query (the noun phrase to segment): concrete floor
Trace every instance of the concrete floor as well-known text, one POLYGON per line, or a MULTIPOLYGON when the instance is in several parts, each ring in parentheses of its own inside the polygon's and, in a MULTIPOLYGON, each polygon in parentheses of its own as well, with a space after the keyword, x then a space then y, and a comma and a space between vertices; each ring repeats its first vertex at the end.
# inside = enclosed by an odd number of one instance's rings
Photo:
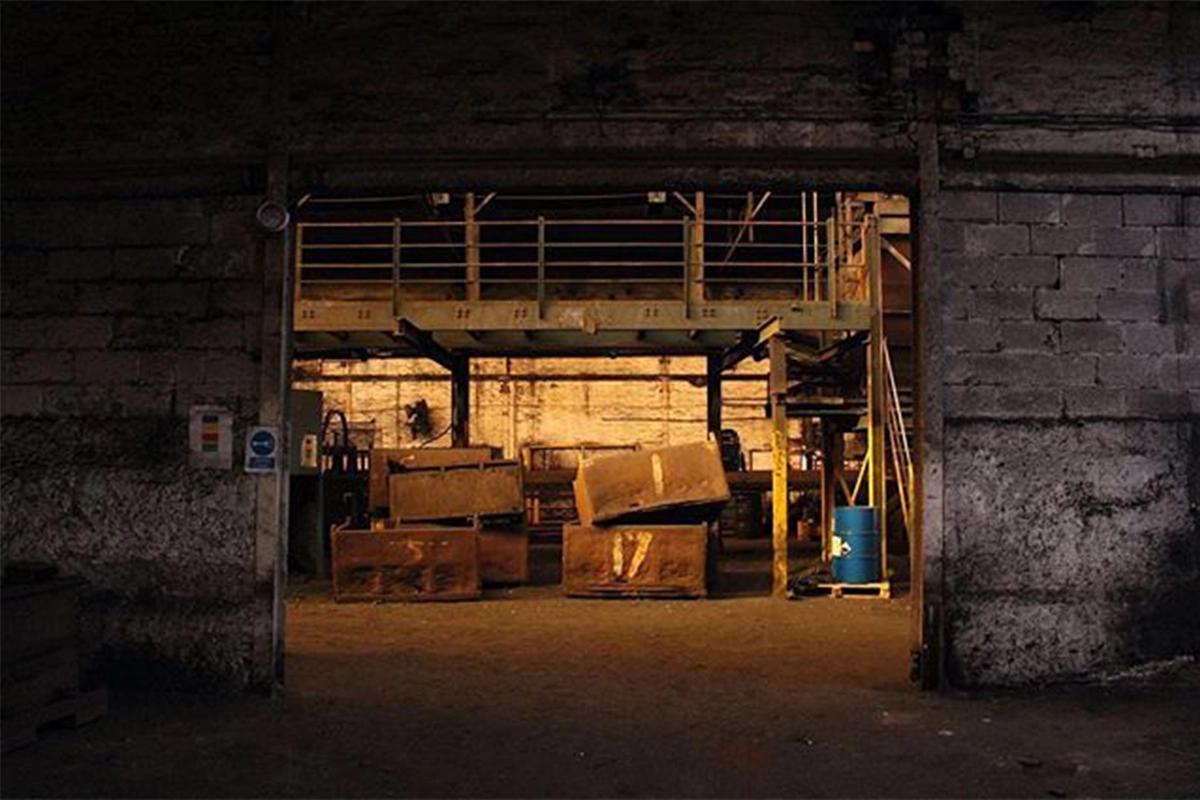
POLYGON ((288 602, 288 687, 276 698, 221 699, 175 694, 117 695, 109 718, 86 729, 51 733, 34 747, 3 756, 3 797, 327 797, 958 796, 1195 796, 1200 789, 1200 749, 1193 729, 1200 707, 1200 681, 1178 679, 1169 685, 963 696, 919 694, 907 686, 908 610, 906 602, 816 599, 788 603, 752 598, 684 602, 568 601, 547 585, 491 593, 482 603, 411 605, 337 605, 312 586, 288 602))

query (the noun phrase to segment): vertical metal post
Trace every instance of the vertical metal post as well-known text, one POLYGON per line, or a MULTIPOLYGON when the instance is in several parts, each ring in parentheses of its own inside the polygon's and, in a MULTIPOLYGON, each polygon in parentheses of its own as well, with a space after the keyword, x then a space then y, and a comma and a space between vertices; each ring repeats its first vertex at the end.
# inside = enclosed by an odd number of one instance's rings
POLYGON ((451 428, 452 446, 457 447, 469 447, 470 371, 470 358, 463 356, 456 359, 451 369, 451 428))
POLYGON ((833 524, 833 510, 836 506, 837 488, 844 457, 844 445, 842 428, 827 417, 821 421, 822 452, 821 507, 822 561, 827 564, 830 562, 833 524))
POLYGON ((537 292, 538 320, 544 319, 546 297, 545 290, 545 219, 542 215, 538 218, 537 259, 537 292))
POLYGON ((827 260, 827 300, 830 311, 830 318, 836 319, 838 315, 837 272, 839 258, 838 249, 838 234, 839 226, 832 215, 826 224, 827 260))
POLYGON ((704 192, 696 192, 694 201, 695 217, 692 226, 690 240, 690 261, 688 287, 688 316, 699 305, 704 302, 705 257, 705 220, 706 216, 704 192))
POLYGON ((292 246, 293 269, 294 267, 292 291, 294 309, 303 298, 303 280, 302 276, 303 262, 303 248, 305 228, 304 223, 296 223, 292 246))
POLYGON ((692 248, 692 221, 685 217, 682 224, 682 236, 684 252, 681 289, 681 295, 685 320, 691 316, 691 285, 694 269, 693 265, 694 255, 692 248))
POLYGON ((882 566, 881 580, 887 583, 886 510, 886 481, 885 442, 886 382, 883 357, 883 310, 882 275, 877 217, 870 215, 866 221, 865 242, 867 253, 868 285, 868 297, 870 308, 870 334, 868 356, 868 446, 870 454, 870 471, 868 483, 868 502, 877 511, 880 528, 880 546, 882 566))
MULTIPOLYGON (((292 341, 294 289, 291 284, 294 275, 288 262, 292 252, 290 237, 293 231, 289 228, 267 241, 262 251, 262 286, 263 308, 259 331, 262 356, 258 378, 258 424, 273 426, 282 433, 277 471, 254 480, 252 494, 255 503, 253 571, 254 610, 251 643, 251 682, 257 689, 271 691, 283 680, 285 628, 284 624, 289 512, 289 486, 290 442, 287 433, 290 426, 292 341)), ((289 156, 281 149, 272 149, 267 158, 267 198, 286 206, 289 192, 289 156)))
POLYGON ((466 297, 468 301, 479 301, 481 296, 480 252, 479 247, 479 230, 476 216, 475 193, 467 193, 464 202, 464 212, 465 228, 464 235, 466 254, 466 297))
POLYGON ((788 478, 787 379, 786 342, 780 334, 768 340, 770 370, 769 375, 769 390, 772 414, 772 540, 773 552, 772 575, 772 598, 786 598, 788 574, 788 478))
POLYGON ((808 196, 807 192, 802 191, 800 195, 800 209, 801 213, 800 218, 802 230, 801 240, 802 248, 802 261, 807 264, 809 260, 809 239, 808 196))
POLYGON ((402 223, 400 217, 393 217, 392 253, 392 314, 395 319, 400 319, 400 275, 401 253, 401 229, 402 223))
POLYGON ((723 355, 720 353, 710 354, 707 357, 706 387, 707 391, 707 421, 708 431, 719 443, 722 426, 722 367, 723 355))

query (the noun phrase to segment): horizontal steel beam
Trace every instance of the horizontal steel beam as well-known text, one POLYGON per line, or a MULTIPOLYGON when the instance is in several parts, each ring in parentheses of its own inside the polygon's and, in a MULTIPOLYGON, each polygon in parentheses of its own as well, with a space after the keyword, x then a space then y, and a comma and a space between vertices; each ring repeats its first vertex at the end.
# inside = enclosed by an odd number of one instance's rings
MULTIPOLYGON (((757 329, 772 318, 777 318, 780 330, 864 330, 869 328, 869 304, 862 302, 840 302, 833 316, 827 303, 799 303, 788 300, 701 303, 692 306, 690 316, 678 301, 548 301, 540 317, 536 301, 493 301, 422 301, 405 304, 401 314, 413 324, 430 333, 508 331, 567 331, 593 334, 602 331, 741 331, 757 329)), ((396 328, 391 301, 384 300, 300 300, 296 306, 295 330, 309 332, 392 331, 396 328)))

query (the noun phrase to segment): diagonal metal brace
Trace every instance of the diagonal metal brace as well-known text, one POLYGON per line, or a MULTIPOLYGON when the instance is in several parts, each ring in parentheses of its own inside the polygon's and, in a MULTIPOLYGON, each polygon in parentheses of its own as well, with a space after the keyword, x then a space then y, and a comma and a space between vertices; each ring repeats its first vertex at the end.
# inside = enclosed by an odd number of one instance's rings
POLYGON ((435 341, 430 333, 421 329, 406 318, 397 319, 396 329, 393 333, 393 338, 403 342, 448 370, 454 370, 463 361, 463 357, 459 356, 435 341))

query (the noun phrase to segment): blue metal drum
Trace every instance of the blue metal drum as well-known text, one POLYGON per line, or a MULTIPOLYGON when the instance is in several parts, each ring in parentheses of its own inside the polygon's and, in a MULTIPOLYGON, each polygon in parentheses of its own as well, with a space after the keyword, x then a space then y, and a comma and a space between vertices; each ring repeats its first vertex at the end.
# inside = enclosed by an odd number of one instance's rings
POLYGON ((881 576, 879 520, 876 509, 869 507, 835 507, 834 512, 831 552, 832 558, 831 567, 834 583, 860 584, 880 582, 881 576))

